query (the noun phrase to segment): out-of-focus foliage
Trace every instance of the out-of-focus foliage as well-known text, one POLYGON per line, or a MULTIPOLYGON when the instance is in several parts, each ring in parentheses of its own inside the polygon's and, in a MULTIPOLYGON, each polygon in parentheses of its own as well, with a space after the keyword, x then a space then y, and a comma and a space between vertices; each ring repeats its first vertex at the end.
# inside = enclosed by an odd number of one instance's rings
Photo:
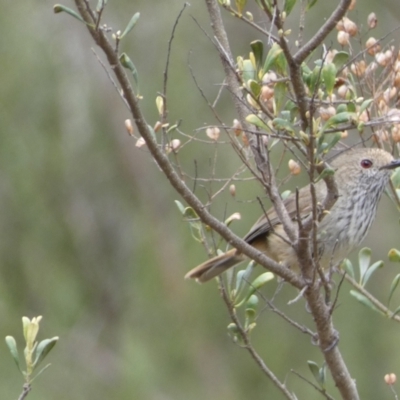
MULTIPOLYGON (((125 131, 124 121, 128 116, 120 99, 91 50, 92 44, 82 24, 70 17, 53 14, 51 1, 2 1, 1 25, 0 189, 0 311, 2 336, 20 331, 20 316, 44 315, 43 336, 58 334, 61 341, 49 357, 53 365, 29 394, 30 399, 196 399, 278 399, 275 390, 245 353, 226 335, 227 315, 214 284, 200 286, 182 280, 184 273, 205 257, 203 249, 194 242, 174 203, 175 195, 143 148, 139 149, 125 131)), ((223 78, 215 49, 189 15, 194 16, 207 31, 209 23, 202 2, 193 2, 179 24, 173 48, 169 81, 169 119, 183 119, 181 128, 189 131, 214 121, 190 77, 189 63, 207 96, 215 97, 223 78)), ((123 30, 135 12, 140 12, 141 18, 121 46, 132 56, 140 77, 143 108, 149 121, 157 121, 156 96, 161 89, 169 36, 182 1, 115 1, 109 3, 104 19, 114 27, 123 30)), ((361 398, 379 398, 385 389, 383 379, 385 372, 398 372, 400 356, 397 352, 398 327, 366 309, 349 297, 344 297, 335 315, 340 334, 340 346, 357 381, 361 398)), ((320 398, 287 370, 288 365, 312 379, 308 366, 297 361, 309 358, 319 362, 317 352, 306 337, 302 338, 277 317, 266 311, 251 339, 274 366, 279 377, 287 379, 300 398, 320 398), (281 326, 280 336, 268 336, 269 325, 276 333, 281 326)), ((399 248, 398 227, 391 220, 391 204, 385 199, 366 246, 373 247, 375 259, 385 259, 389 248, 399 248)), ((22 385, 19 374, 10 366, 13 362, 4 343, 0 350, 0 398, 16 398, 22 385)), ((234 54, 247 56, 249 43, 256 38, 253 32, 228 17, 227 22, 234 54)), ((227 205, 227 216, 238 210, 252 222, 259 205, 240 202, 253 198, 261 189, 254 183, 245 194, 239 192, 227 205)), ((375 36, 385 35, 398 22, 390 12, 398 0, 387 0, 379 11, 382 23, 375 36)), ((379 278, 386 292, 391 283, 384 270, 398 268, 397 264, 387 262, 384 268, 376 272, 372 292, 379 293, 379 278)), ((198 169, 207 170, 212 154, 201 149, 190 157, 197 159, 198 169)), ((359 0, 359 19, 363 21, 376 3, 359 0)), ((321 5, 310 10, 317 20, 330 13, 329 5, 321 5)), ((288 312, 308 318, 303 305, 297 302, 288 312)), ((229 102, 220 102, 221 114, 234 118, 229 102)), ((244 233, 249 224, 235 221, 238 233, 244 233)), ((233 163, 229 146, 224 154, 226 166, 233 163)), ((298 294, 288 290, 284 297, 288 301, 298 294)), ((311 22, 305 34, 315 32, 311 22)), ((289 20, 298 23, 292 12, 289 20)))

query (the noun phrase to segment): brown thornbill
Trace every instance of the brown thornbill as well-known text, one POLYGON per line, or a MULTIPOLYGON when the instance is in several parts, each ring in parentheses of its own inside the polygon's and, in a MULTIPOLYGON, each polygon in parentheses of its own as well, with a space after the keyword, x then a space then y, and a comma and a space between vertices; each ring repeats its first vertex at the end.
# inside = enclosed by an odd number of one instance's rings
MULTIPOLYGON (((390 178, 391 170, 400 166, 400 160, 394 160, 391 154, 381 149, 362 148, 350 150, 337 157, 331 165, 335 172, 334 177, 338 190, 339 197, 333 206, 320 221, 317 228, 318 260, 322 268, 327 268, 332 265, 336 265, 361 243, 367 234, 375 217, 378 203, 385 188, 390 178)), ((273 207, 258 219, 244 239, 248 243, 264 253, 272 259, 294 269, 298 268, 298 262, 295 249, 295 244, 291 244, 273 207)), ((215 277, 244 260, 245 256, 234 248, 221 255, 207 261, 188 272, 184 278, 193 278, 200 282, 205 282, 215 277)), ((299 214, 302 219, 308 217, 312 210, 312 200, 309 185, 299 190, 298 205, 294 193, 283 202, 289 214, 294 221, 299 214)), ((318 203, 322 203, 326 196, 327 190, 325 182, 321 180, 315 186, 316 194, 318 203)))

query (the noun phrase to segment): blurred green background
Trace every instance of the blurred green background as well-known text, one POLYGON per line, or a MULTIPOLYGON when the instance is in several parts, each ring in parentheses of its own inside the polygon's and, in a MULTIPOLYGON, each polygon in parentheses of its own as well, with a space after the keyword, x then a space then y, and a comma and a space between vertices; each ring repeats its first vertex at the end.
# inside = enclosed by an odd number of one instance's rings
MULTIPOLYGON (((97 51, 84 26, 66 14, 53 15, 51 1, 21 1, 1 0, 0 148, 0 336, 13 335, 22 343, 21 317, 43 315, 40 337, 60 336, 60 340, 48 359, 53 365, 35 384, 29 399, 212 399, 282 399, 243 349, 235 345, 227 335, 228 316, 214 282, 202 286, 183 280, 184 273, 206 258, 205 250, 191 238, 189 227, 182 219, 174 203, 176 196, 145 149, 135 148, 135 140, 127 135, 123 121, 130 116, 91 49, 97 51)), ((190 76, 189 63, 206 95, 214 99, 224 78, 216 50, 194 21, 211 34, 204 1, 194 1, 180 20, 173 45, 169 81, 169 115, 171 123, 182 119, 181 130, 191 134, 195 128, 216 122, 190 76)), ((344 283, 334 320, 340 333, 340 347, 364 399, 393 398, 383 381, 384 373, 400 371, 399 327, 365 308, 347 295, 349 287, 344 283)), ((103 21, 115 29, 123 29, 133 13, 140 10, 141 20, 122 45, 137 66, 143 96, 142 107, 151 124, 157 120, 155 97, 161 89, 169 36, 184 1, 132 1, 110 0, 103 21)), ((264 312, 253 335, 254 345, 279 377, 302 399, 320 398, 311 388, 290 373, 292 368, 312 380, 306 361, 311 359, 321 364, 321 356, 309 340, 271 313, 264 312)), ((388 262, 387 251, 392 247, 400 247, 398 213, 388 199, 383 198, 376 223, 365 244, 373 248, 373 258, 387 261, 370 285, 371 291, 384 299, 399 266, 388 262)), ((254 183, 238 189, 237 201, 223 195, 214 210, 218 217, 238 211, 245 217, 233 226, 237 233, 244 234, 260 212, 257 203, 248 201, 261 194, 261 188, 254 183)), ((370 11, 378 12, 379 24, 372 36, 381 37, 400 23, 398 0, 359 1, 350 17, 363 26, 370 11)), ((17 399, 23 382, 4 343, 0 348, 0 399, 17 399)), ((261 36, 224 14, 234 54, 247 56, 250 42, 261 36)), ((213 147, 191 146, 182 159, 186 170, 194 176, 194 158, 202 175, 210 174, 213 147)), ((285 303, 296 296, 296 291, 286 287, 277 303, 290 315, 307 324, 312 323, 302 301, 289 307, 285 303)), ((320 1, 307 18, 306 35, 311 35, 332 9, 332 4, 320 1)), ((220 147, 217 174, 228 177, 238 164, 230 146, 220 147)), ((235 116, 228 95, 224 94, 218 111, 229 124, 235 116)), ((389 38, 398 44, 399 32, 389 38)), ((295 30, 297 19, 295 14, 291 19, 295 30)), ((73 2, 66 0, 65 6, 74 7, 73 2)), ((198 194, 204 198, 205 192, 198 188, 198 194)))

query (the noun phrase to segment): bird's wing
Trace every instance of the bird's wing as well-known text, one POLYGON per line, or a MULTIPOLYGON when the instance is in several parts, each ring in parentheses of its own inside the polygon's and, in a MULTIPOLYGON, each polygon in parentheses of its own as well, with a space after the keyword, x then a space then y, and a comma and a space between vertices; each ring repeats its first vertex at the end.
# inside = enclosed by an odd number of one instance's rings
MULTIPOLYGON (((258 219, 247 234, 243 239, 250 244, 261 239, 265 241, 265 237, 273 231, 274 226, 281 223, 277 214, 274 208, 271 208, 258 219)), ((298 201, 298 205, 303 218, 307 216, 311 212, 312 204, 310 190, 308 186, 299 190, 298 201)), ((297 214, 296 194, 292 193, 289 197, 284 200, 284 204, 288 212, 289 216, 292 220, 296 220, 297 214)), ((318 199, 320 200, 321 195, 317 189, 318 199)))

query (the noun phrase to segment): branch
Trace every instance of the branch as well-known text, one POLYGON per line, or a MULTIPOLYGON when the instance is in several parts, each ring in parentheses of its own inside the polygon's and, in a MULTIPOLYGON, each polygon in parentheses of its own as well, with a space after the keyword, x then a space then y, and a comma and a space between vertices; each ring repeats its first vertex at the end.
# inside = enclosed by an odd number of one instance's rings
POLYGON ((148 148, 158 165, 164 173, 172 186, 178 193, 195 211, 204 223, 208 225, 225 239, 230 244, 244 254, 299 289, 303 288, 305 284, 301 277, 300 277, 289 269, 282 266, 242 240, 239 236, 235 235, 228 227, 213 216, 207 211, 202 203, 191 191, 188 187, 181 179, 174 169, 166 155, 162 152, 154 138, 140 108, 139 103, 134 93, 124 69, 120 63, 118 57, 103 31, 94 29, 95 22, 87 8, 84 0, 75 0, 76 5, 82 17, 87 23, 87 28, 92 37, 105 54, 110 65, 113 69, 116 77, 121 87, 128 105, 138 129, 146 143, 148 148))
POLYGON ((293 58, 296 64, 299 65, 320 45, 327 36, 335 27, 338 22, 343 18, 347 11, 349 6, 350 6, 351 0, 341 0, 338 6, 335 10, 322 26, 312 38, 302 47, 298 51, 293 58))
POLYGON ((18 399, 19 400, 24 400, 27 396, 31 390, 32 388, 30 384, 29 383, 25 383, 23 386, 23 390, 21 394, 18 399))
POLYGON ((256 351, 252 345, 250 339, 249 335, 245 329, 242 326, 236 314, 236 312, 227 294, 225 289, 222 285, 220 279, 220 292, 223 299, 228 309, 230 317, 233 322, 236 326, 239 332, 240 336, 243 341, 245 349, 249 352, 252 357, 260 367, 263 372, 274 384, 283 394, 287 399, 291 400, 295 400, 297 398, 291 394, 286 387, 275 375, 268 367, 260 356, 256 351))
MULTIPOLYGON (((220 56, 226 79, 226 83, 229 88, 236 111, 244 131, 246 132, 250 131, 249 127, 245 120, 248 111, 241 100, 242 96, 242 91, 235 72, 232 67, 233 63, 233 59, 229 43, 222 19, 219 6, 216 0, 205 0, 211 22, 211 26, 217 41, 222 48, 220 52, 220 56)), ((296 242, 297 237, 292 220, 291 220, 280 196, 273 178, 271 174, 272 169, 270 168, 269 161, 265 157, 257 143, 257 138, 249 135, 249 141, 251 149, 254 155, 256 164, 263 177, 267 177, 270 179, 263 183, 266 188, 280 220, 288 237, 292 242, 296 242)))

